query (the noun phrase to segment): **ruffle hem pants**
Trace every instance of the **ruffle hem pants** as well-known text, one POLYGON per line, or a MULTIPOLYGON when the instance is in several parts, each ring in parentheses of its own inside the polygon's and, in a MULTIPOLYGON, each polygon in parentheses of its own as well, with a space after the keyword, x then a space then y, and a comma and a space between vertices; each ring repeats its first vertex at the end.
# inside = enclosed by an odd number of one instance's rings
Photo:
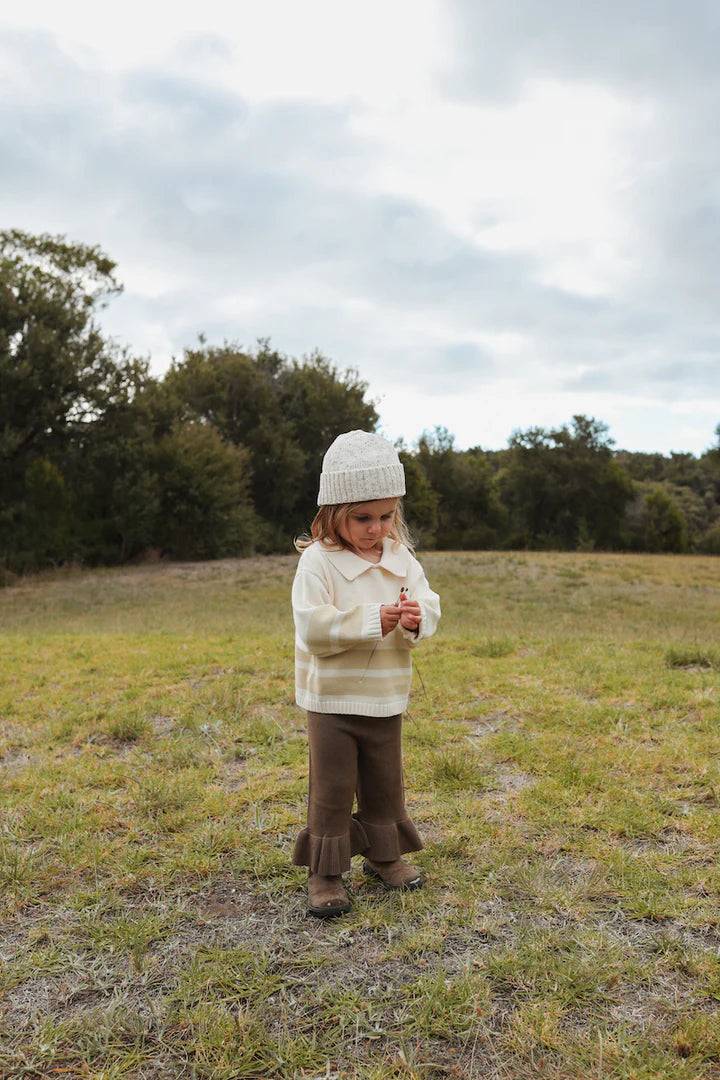
POLYGON ((322 876, 336 876, 350 869, 351 855, 362 854, 375 862, 393 861, 405 853, 422 849, 423 844, 415 826, 408 816, 405 805, 401 745, 402 715, 383 717, 327 714, 307 712, 310 771, 307 825, 296 840, 292 861, 322 876), (357 800, 357 812, 352 812, 355 796, 357 800))

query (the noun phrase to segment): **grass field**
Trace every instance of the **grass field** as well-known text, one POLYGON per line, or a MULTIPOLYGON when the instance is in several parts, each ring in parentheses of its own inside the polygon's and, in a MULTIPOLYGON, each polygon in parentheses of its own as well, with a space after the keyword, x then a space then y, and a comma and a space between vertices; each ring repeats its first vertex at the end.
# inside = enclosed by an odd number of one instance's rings
POLYGON ((404 737, 408 804, 427 844, 417 858, 429 881, 418 894, 385 894, 352 868, 353 912, 331 924, 305 918, 304 871, 289 865, 293 838, 303 822, 307 772, 304 716, 293 703, 290 585, 296 559, 283 557, 56 575, 21 582, 0 592, 0 1071, 1 1077, 146 1078, 416 1080, 450 1077, 640 1080, 720 1078, 720 561, 700 557, 441 553, 422 558, 445 611, 439 634, 421 648, 404 737))

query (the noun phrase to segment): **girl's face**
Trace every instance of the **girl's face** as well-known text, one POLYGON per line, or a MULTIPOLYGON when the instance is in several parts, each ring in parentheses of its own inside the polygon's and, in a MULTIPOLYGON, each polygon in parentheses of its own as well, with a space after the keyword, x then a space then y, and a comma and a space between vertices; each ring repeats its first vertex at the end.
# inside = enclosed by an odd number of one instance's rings
POLYGON ((392 529, 398 498, 380 499, 358 504, 352 508, 339 530, 340 536, 360 554, 382 549, 382 542, 392 529))

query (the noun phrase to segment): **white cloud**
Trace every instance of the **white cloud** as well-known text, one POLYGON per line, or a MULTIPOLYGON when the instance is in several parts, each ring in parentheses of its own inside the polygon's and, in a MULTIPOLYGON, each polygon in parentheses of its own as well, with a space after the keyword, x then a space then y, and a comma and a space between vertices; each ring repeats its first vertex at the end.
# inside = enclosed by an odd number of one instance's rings
POLYGON ((100 244, 117 262, 127 292, 105 314, 105 325, 160 370, 201 332, 251 345, 261 335, 294 356, 319 348, 342 366, 356 366, 382 404, 387 430, 414 439, 425 426, 446 425, 463 445, 502 446, 514 427, 559 425, 580 411, 608 421, 622 446, 705 449, 720 413, 720 324, 716 304, 720 222, 717 30, 700 0, 676 9, 639 0, 632 10, 612 0, 600 12, 574 2, 417 0, 349 5, 330 0, 148 5, 131 0, 119 10, 71 0, 62 6, 30 0, 0 17, 0 186, 10 225, 100 244))
POLYGON ((554 80, 527 82, 522 99, 478 104, 448 101, 414 101, 392 111, 364 112, 353 119, 353 129, 375 143, 372 163, 358 182, 377 191, 416 201, 437 213, 452 232, 485 251, 520 252, 537 260, 539 281, 585 295, 613 295, 638 268, 633 223, 627 195, 646 166, 637 162, 638 141, 653 115, 649 107, 592 86, 581 86, 568 93, 568 87, 554 80))
POLYGON ((70 0, 61 6, 49 0, 29 0, 4 12, 3 23, 26 29, 41 28, 57 35, 64 48, 80 62, 94 61, 115 71, 160 65, 164 71, 208 77, 254 101, 313 100, 339 104, 354 100, 381 106, 389 100, 406 98, 431 85, 434 65, 449 62, 446 22, 438 0, 365 0, 362 5, 339 4, 336 0, 263 0, 262 4, 251 0, 206 0, 200 5, 189 0, 128 1, 115 8, 81 0, 70 0))

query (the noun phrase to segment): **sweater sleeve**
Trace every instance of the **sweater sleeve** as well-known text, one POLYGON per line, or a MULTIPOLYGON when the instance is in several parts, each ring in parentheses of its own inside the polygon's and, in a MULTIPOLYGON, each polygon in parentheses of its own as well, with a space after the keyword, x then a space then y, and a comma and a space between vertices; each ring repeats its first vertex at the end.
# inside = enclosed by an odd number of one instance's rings
POLYGON ((365 642, 371 642, 382 638, 382 632, 379 603, 367 603, 358 605, 347 611, 341 610, 333 605, 331 596, 326 584, 320 577, 309 571, 299 570, 293 585, 292 595, 293 615, 298 636, 307 652, 319 657, 330 657, 365 642))
POLYGON ((437 628, 441 614, 440 598, 430 587, 421 566, 414 558, 409 578, 407 592, 409 599, 419 602, 421 613, 421 621, 417 630, 410 631, 401 626, 400 631, 410 648, 415 647, 420 641, 433 635, 437 628))

